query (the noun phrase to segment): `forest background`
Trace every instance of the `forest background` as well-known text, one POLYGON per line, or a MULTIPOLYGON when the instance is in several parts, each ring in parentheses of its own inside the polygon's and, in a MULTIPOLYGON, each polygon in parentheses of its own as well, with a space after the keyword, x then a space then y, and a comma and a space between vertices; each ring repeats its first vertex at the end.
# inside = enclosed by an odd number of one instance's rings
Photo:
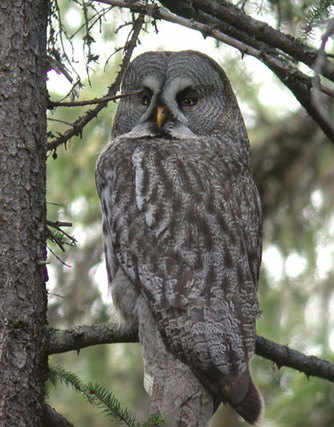
MULTIPOLYGON (((194 49, 208 53, 220 63, 227 73, 236 92, 247 125, 253 153, 253 170, 262 195, 264 210, 264 251, 259 294, 263 314, 257 325, 258 334, 306 353, 333 360, 334 334, 333 251, 334 247, 333 186, 334 181, 333 148, 321 131, 300 106, 293 96, 263 64, 248 55, 243 58, 238 50, 171 23, 157 22, 155 29, 148 20, 134 56, 148 50, 171 50, 194 49)), ((108 321, 112 315, 111 298, 108 294, 101 240, 101 219, 94 179, 96 156, 109 140, 116 104, 111 103, 85 128, 82 137, 73 137, 65 150, 59 148, 57 160, 48 159, 48 219, 73 222, 72 234, 77 240, 77 246, 67 249, 64 255, 51 245, 52 250, 69 266, 50 256, 49 307, 49 322, 53 327, 64 328, 79 324, 94 324, 108 321)), ((100 98, 114 79, 121 59, 121 51, 115 55, 115 50, 124 45, 132 20, 130 12, 113 8, 101 18, 101 25, 86 32, 85 13, 80 2, 60 1, 58 5, 63 27, 73 43, 76 64, 71 61, 85 87, 80 90, 80 99, 100 98), (81 53, 92 58, 85 71, 85 62, 80 59, 81 53)), ((331 383, 287 368, 279 369, 266 359, 255 357, 253 369, 266 403, 266 412, 263 427, 334 425, 334 391, 331 383)), ((98 346, 51 357, 51 363, 69 368, 87 382, 95 381, 112 390, 122 403, 140 418, 144 417, 147 400, 142 383, 142 361, 138 344, 115 344, 98 346)), ((327 25, 317 18, 307 30, 306 24, 315 8, 309 3, 286 1, 282 2, 247 2, 245 6, 248 13, 295 36, 306 39, 316 47, 327 25)), ((98 427, 107 425, 104 415, 93 409, 73 390, 63 385, 50 389, 50 402, 76 426, 98 427)), ((54 120, 72 122, 89 107, 59 107, 49 113, 49 129, 54 134, 66 132, 66 124, 54 120)), ((226 426, 238 426, 242 423, 225 407, 217 417, 223 417, 226 426)), ((52 91, 51 100, 59 100, 67 92, 66 79, 62 74, 63 91, 52 91)), ((96 7, 96 18, 107 10, 96 7)), ((51 88, 55 87, 55 79, 50 75, 51 88)), ((334 50, 329 41, 327 51, 334 50)), ((91 19, 95 12, 90 9, 91 19)))
MULTIPOLYGON (((334 132, 329 123, 326 134, 309 116, 293 95, 261 61, 194 29, 185 29, 179 25, 146 16, 133 57, 147 50, 165 49, 178 50, 187 49, 200 50, 210 55, 224 68, 236 93, 248 130, 252 151, 252 168, 262 197, 264 212, 264 251, 259 290, 262 316, 257 323, 258 334, 306 354, 334 362, 334 251, 334 188, 333 146, 328 135, 334 132)), ((121 1, 83 1, 55 0, 50 2, 48 87, 51 103, 48 115, 49 143, 54 144, 47 161, 47 205, 50 236, 48 243, 48 321, 51 328, 64 329, 84 324, 101 324, 114 319, 111 297, 108 293, 101 236, 101 214, 94 181, 95 162, 98 154, 109 140, 116 104, 110 101, 81 131, 62 141, 60 137, 73 128, 72 123, 85 116, 92 106, 57 106, 57 102, 78 101, 103 97, 117 76, 123 57, 123 47, 130 39, 132 25, 139 15, 116 7, 121 1), (59 222, 73 224, 65 230, 71 237, 67 237, 51 225, 59 222)), ((262 427, 305 427, 334 425, 334 388, 331 382, 285 367, 281 368, 264 358, 255 355, 252 365, 256 382, 265 397, 266 411, 262 427)), ((75 373, 85 382, 96 382, 113 391, 123 404, 140 420, 147 416, 148 403, 142 383, 143 372, 139 343, 95 346, 50 356, 50 365, 61 366, 75 373)), ((250 15, 318 49, 327 33, 326 53, 334 55, 333 22, 334 11, 330 1, 283 0, 231 2, 250 15)), ((118 426, 119 421, 111 421, 66 385, 48 383, 48 402, 76 426, 85 427, 118 426)), ((228 408, 223 407, 211 424, 235 427, 243 424, 228 408)), ((333 124, 333 82, 322 77, 330 95, 321 103, 333 124)), ((310 76, 315 74, 304 65, 298 65, 300 70, 310 76)), ((176 8, 188 21, 192 27, 191 17, 176 8)))

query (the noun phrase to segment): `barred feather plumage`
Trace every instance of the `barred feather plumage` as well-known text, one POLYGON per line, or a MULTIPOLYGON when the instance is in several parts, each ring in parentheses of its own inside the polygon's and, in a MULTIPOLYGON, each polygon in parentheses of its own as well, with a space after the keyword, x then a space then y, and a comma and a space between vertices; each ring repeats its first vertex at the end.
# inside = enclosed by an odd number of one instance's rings
MULTIPOLYGON (((139 88, 143 81, 150 84, 153 102, 167 104, 170 116, 163 130, 154 125, 152 115, 144 120, 145 108, 138 107, 139 99, 122 101, 117 113, 113 141, 100 156, 97 164, 96 179, 103 215, 103 231, 108 275, 115 303, 128 321, 138 325, 141 332, 148 328, 145 322, 156 322, 156 328, 167 351, 190 368, 214 399, 216 407, 221 401, 229 402, 248 422, 256 422, 261 410, 261 398, 252 382, 249 371, 249 361, 254 351, 256 334, 255 323, 259 310, 256 292, 261 255, 261 210, 258 193, 248 167, 248 140, 237 104, 226 77, 214 62, 203 55, 191 51, 178 53, 146 53, 134 61, 125 82, 126 90, 139 88), (183 81, 192 83, 198 97, 205 105, 198 111, 173 111, 183 81), (198 131, 198 123, 193 123, 196 113, 202 122, 207 121, 204 135, 198 131), (208 101, 205 97, 206 88, 211 85, 215 88, 215 94, 209 89, 208 101)), ((143 331, 140 335, 144 348, 144 356, 152 342, 143 331)))

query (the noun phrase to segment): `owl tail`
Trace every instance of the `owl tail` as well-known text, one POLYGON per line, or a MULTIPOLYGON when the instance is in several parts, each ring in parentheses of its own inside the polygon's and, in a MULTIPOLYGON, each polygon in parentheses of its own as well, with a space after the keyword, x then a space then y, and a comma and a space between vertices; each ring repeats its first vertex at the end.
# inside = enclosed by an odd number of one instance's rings
POLYGON ((221 380, 221 383, 223 391, 223 401, 227 403, 246 421, 251 424, 257 424, 263 414, 264 404, 262 396, 254 384, 248 369, 235 380, 227 383, 225 378, 221 380))

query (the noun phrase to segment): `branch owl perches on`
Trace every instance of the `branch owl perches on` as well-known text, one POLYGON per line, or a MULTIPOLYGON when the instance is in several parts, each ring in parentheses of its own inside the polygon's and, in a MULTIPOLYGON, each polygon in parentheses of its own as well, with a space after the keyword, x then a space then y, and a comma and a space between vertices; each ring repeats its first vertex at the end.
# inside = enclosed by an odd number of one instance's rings
POLYGON ((130 65, 123 83, 123 92, 141 92, 121 100, 115 118, 111 142, 99 156, 96 172, 96 181, 103 214, 103 233, 108 277, 114 303, 127 323, 138 327, 139 337, 143 349, 146 390, 152 394, 152 411, 168 416, 168 425, 185 425, 190 404, 197 410, 198 426, 204 426, 221 402, 226 403, 252 425, 258 421, 263 407, 262 398, 251 378, 249 363, 254 352, 256 335, 255 323, 259 312, 257 289, 261 252, 262 215, 258 192, 249 169, 249 145, 246 130, 237 102, 225 73, 212 59, 198 52, 179 52, 148 52, 135 59, 130 65))

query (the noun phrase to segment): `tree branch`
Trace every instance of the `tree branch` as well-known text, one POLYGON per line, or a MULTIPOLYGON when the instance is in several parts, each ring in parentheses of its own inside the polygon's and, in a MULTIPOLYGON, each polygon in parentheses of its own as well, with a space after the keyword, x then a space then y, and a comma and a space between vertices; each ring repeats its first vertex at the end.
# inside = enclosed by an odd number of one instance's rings
POLYGON ((257 336, 256 345, 256 354, 272 361, 280 368, 283 366, 289 367, 304 373, 308 376, 314 376, 325 379, 334 383, 334 364, 331 363, 325 360, 320 359, 314 356, 307 356, 302 353, 292 349, 287 346, 276 343, 260 336, 257 336))
POLYGON ((130 61, 133 51, 136 46, 138 37, 144 21, 144 15, 140 13, 133 26, 133 30, 131 38, 127 44, 121 68, 114 82, 110 87, 106 95, 108 99, 104 102, 99 103, 94 109, 88 111, 84 116, 80 117, 73 123, 71 128, 66 131, 65 133, 49 143, 48 142, 47 149, 49 151, 54 151, 62 144, 66 144, 66 142, 74 136, 82 133, 83 129, 92 119, 96 117, 101 110, 107 106, 110 97, 114 97, 119 90, 122 80, 130 61))
POLYGON ((99 344, 128 343, 133 343, 138 342, 138 336, 136 331, 126 330, 120 328, 118 323, 109 323, 107 324, 101 324, 90 326, 84 325, 65 330, 51 329, 49 331, 49 348, 48 350, 49 354, 56 354, 76 350, 78 351, 82 348, 99 344))
MULTIPOLYGON (((200 17, 200 12, 204 12, 211 18, 218 18, 221 24, 229 24, 233 29, 230 34, 232 38, 235 31, 243 32, 247 38, 248 42, 255 43, 261 41, 274 48, 278 48, 283 52, 289 55, 296 61, 300 61, 311 68, 315 68, 318 54, 317 50, 304 44, 294 37, 283 33, 273 28, 264 22, 255 19, 247 15, 243 11, 223 0, 193 0, 192 3, 200 17)), ((326 59, 322 70, 322 74, 329 79, 334 81, 334 64, 326 59)), ((160 0, 160 2, 168 8, 173 11, 174 0, 160 0)), ((229 34, 227 27, 225 33, 229 34)))
MULTIPOLYGON (((255 57, 261 61, 277 75, 283 84, 287 86, 313 119, 317 122, 329 139, 334 143, 334 131, 327 121, 311 101, 311 90, 313 86, 312 78, 303 73, 292 63, 301 60, 307 65, 316 66, 317 51, 308 47, 292 37, 283 34, 264 23, 251 18, 232 6, 221 6, 216 2, 198 1, 194 0, 192 4, 196 6, 196 12, 189 7, 185 7, 185 2, 165 1, 160 2, 167 5, 179 15, 172 14, 166 9, 151 3, 145 3, 141 1, 111 0, 92 0, 97 2, 129 9, 134 12, 138 12, 149 16, 155 19, 160 19, 171 22, 199 31, 205 36, 212 37, 237 49, 243 54, 248 54, 255 57), (290 54, 292 62, 285 59, 280 53, 277 47, 290 54), (242 16, 243 27, 248 33, 239 30, 238 20, 242 16), (261 35, 261 30, 265 29, 264 34, 271 34, 269 40, 261 35), (213 13, 219 9, 219 20, 213 13), (203 12, 202 9, 210 12, 214 15, 203 12), (295 51, 291 48, 296 42, 295 51), (237 26, 232 28, 231 24, 237 26), (226 24, 227 20, 231 23, 226 24)), ((334 81, 334 64, 324 59, 321 73, 334 81)), ((322 86, 320 90, 327 94, 332 92, 322 86)))
MULTIPOLYGON (((295 62, 300 61, 312 68, 316 66, 318 51, 302 43, 291 35, 287 35, 271 27, 262 21, 258 21, 244 13, 234 6, 221 1, 193 0, 193 4, 196 8, 196 13, 192 16, 186 13, 187 8, 179 6, 182 1, 166 0, 159 1, 176 14, 170 12, 164 8, 151 3, 145 3, 141 1, 113 0, 92 0, 97 2, 128 9, 134 12, 142 13, 155 19, 160 19, 194 29, 202 33, 205 37, 210 36, 234 47, 242 52, 256 57, 261 60, 265 56, 270 54, 278 57, 279 52, 276 48, 289 55, 295 62), (224 26, 227 22, 231 27, 224 26), (231 26, 235 27, 232 31, 231 26)), ((321 73, 330 80, 334 81, 334 63, 329 61, 325 57, 321 73)))
POLYGON ((323 35, 321 40, 321 44, 319 49, 317 58, 314 67, 315 75, 313 79, 313 87, 311 91, 311 105, 318 111, 319 115, 326 125, 326 126, 330 128, 334 135, 334 127, 332 118, 328 110, 328 105, 326 109, 326 103, 323 102, 323 97, 320 88, 320 74, 322 74, 322 70, 325 66, 325 48, 329 38, 333 35, 334 31, 334 18, 329 20, 327 30, 323 35))
POLYGON ((50 427, 74 427, 72 423, 71 423, 62 415, 58 413, 55 409, 50 406, 46 404, 44 406, 44 425, 50 427))
POLYGON ((263 61, 277 76, 284 85, 289 88, 296 98, 305 109, 307 112, 321 128, 330 141, 334 143, 334 128, 323 115, 322 113, 312 101, 313 79, 305 75, 295 68, 286 63, 285 67, 277 66, 276 62, 271 61, 264 57, 263 61))
POLYGON ((78 101, 68 102, 64 102, 50 101, 49 106, 49 108, 60 107, 58 106, 65 107, 79 107, 89 105, 100 104, 104 104, 110 101, 114 101, 121 98, 138 94, 142 92, 142 90, 137 90, 137 91, 121 94, 113 96, 106 96, 101 98, 97 98, 88 100, 78 101))
MULTIPOLYGON (((48 350, 49 354, 61 353, 74 350, 78 351, 82 348, 99 344, 130 343, 138 342, 137 332, 132 330, 122 330, 117 323, 109 323, 90 326, 83 325, 66 330, 49 329, 49 346, 48 350)), ((334 382, 334 364, 318 358, 314 356, 309 356, 283 345, 274 342, 257 335, 256 346, 256 354, 272 361, 279 367, 289 367, 305 373, 308 376, 314 376, 334 382)))

